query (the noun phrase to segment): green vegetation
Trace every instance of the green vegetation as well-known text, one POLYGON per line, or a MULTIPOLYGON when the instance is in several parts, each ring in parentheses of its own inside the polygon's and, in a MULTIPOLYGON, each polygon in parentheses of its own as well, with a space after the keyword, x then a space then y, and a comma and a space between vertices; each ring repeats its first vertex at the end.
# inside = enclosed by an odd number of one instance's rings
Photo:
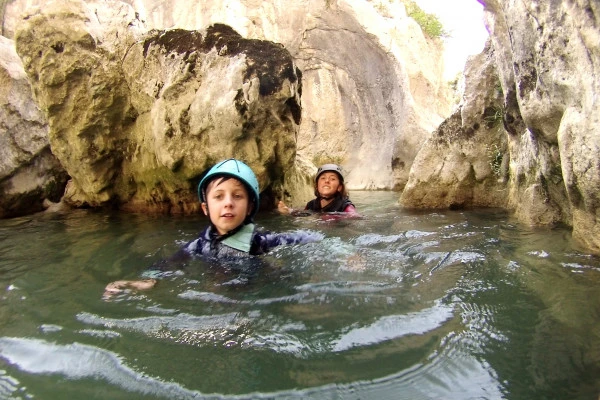
POLYGON ((504 114, 504 108, 495 106, 491 106, 485 108, 483 115, 483 119, 488 129, 492 129, 492 128, 500 126, 503 120, 504 114))
MULTIPOLYGON (((444 38, 450 36, 449 32, 445 30, 442 24, 436 15, 428 13, 421 9, 414 0, 387 0, 391 4, 397 1, 404 3, 406 9, 407 15, 415 20, 420 26, 424 34, 431 38, 444 38)), ((388 8, 383 0, 374 1, 375 5, 374 6, 382 16, 391 17, 388 8)), ((330 9, 335 0, 324 0, 326 9, 330 9)), ((367 0, 371 2, 373 0, 367 0)))
POLYGON ((423 32, 428 36, 432 38, 441 38, 448 37, 449 33, 444 28, 436 15, 427 13, 420 8, 413 0, 405 0, 404 2, 408 16, 414 19, 420 26, 423 32))
POLYGON ((499 78, 498 77, 494 86, 495 93, 498 98, 504 98, 502 86, 499 78))
POLYGON ((496 144, 492 144, 494 145, 490 147, 488 145, 489 164, 493 174, 498 177, 502 176, 501 175, 501 167, 503 158, 503 154, 500 148, 496 144))
POLYGON ((464 80, 463 71, 459 71, 453 79, 447 82, 448 86, 450 90, 452 102, 454 106, 458 106, 461 102, 464 89, 464 80))

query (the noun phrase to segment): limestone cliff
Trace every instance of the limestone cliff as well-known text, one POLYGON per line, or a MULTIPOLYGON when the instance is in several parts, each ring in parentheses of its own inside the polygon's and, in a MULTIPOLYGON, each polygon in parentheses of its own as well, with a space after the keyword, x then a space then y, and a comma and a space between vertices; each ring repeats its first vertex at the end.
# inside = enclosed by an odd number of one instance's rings
POLYGON ((506 194, 506 186, 508 158, 506 157, 507 145, 500 112, 502 108, 502 92, 498 89, 493 52, 488 46, 482 54, 475 56, 465 69, 466 82, 464 96, 466 100, 460 109, 443 122, 423 146, 414 161, 408 184, 402 194, 401 201, 405 206, 415 208, 460 208, 484 206, 489 207, 507 207, 506 194))
POLYGON ((294 171, 295 141, 300 116, 299 77, 290 54, 278 44, 252 39, 245 39, 227 25, 214 25, 203 31, 170 30, 146 31, 129 5, 120 2, 86 3, 75 1, 60 1, 49 7, 30 10, 15 35, 16 47, 32 84, 36 101, 47 117, 49 125, 48 137, 54 153, 71 177, 64 199, 71 205, 92 207, 113 205, 125 210, 192 213, 199 209, 196 186, 203 171, 218 160, 235 156, 243 158, 255 171, 267 198, 292 190, 284 181, 282 171, 294 171))
MULTIPOLYGON (((270 1, 242 0, 228 1, 225 8, 222 0, 152 1, 130 1, 149 26, 157 28, 174 27, 193 29, 221 21, 233 27, 245 36, 271 40, 282 44, 289 50, 302 73, 302 119, 297 140, 298 162, 303 161, 314 168, 322 163, 334 161, 343 165, 349 186, 354 189, 402 189, 406 183, 411 164, 419 148, 429 135, 450 112, 448 85, 443 81, 442 42, 426 38, 415 21, 408 17, 401 1, 337 0, 289 0, 284 4, 270 1)), ((300 205, 307 199, 293 199, 300 205)))
POLYGON ((44 116, 33 99, 30 86, 17 53, 11 40, 0 37, 0 218, 19 216, 43 210, 43 199, 58 201, 62 195, 68 178, 67 174, 51 151, 47 134, 47 125, 44 116))
POLYGON ((450 205, 507 206, 523 222, 534 225, 550 225, 561 222, 573 226, 573 237, 585 247, 600 253, 600 126, 598 122, 600 113, 600 74, 600 7, 597 1, 556 2, 488 0, 484 2, 487 23, 491 39, 486 55, 472 59, 469 68, 474 74, 466 74, 467 88, 461 114, 456 114, 437 131, 419 153, 401 202, 408 207, 446 207, 450 205), (501 120, 500 131, 490 132, 486 121, 501 120), (457 132, 468 132, 478 138, 455 138, 457 132), (479 149, 471 152, 465 151, 464 146, 477 145, 479 149), (426 186, 438 195, 423 192, 426 186), (455 129, 447 129, 447 124, 453 124, 455 129), (496 98, 492 93, 498 93, 501 101, 496 98), (428 169, 440 171, 431 174, 428 169))
MULTIPOLYGON (((283 171, 285 183, 299 188, 288 199, 300 205, 310 196, 311 190, 301 190, 319 163, 335 161, 346 169, 349 186, 356 189, 401 189, 406 183, 410 166, 421 144, 450 112, 447 84, 443 80, 443 70, 441 42, 426 38, 415 21, 407 17, 401 1, 379 2, 364 0, 343 1, 307 0, 291 0, 284 2, 248 0, 163 1, 128 0, 137 15, 137 24, 149 29, 169 29, 202 30, 216 23, 228 24, 244 37, 281 43, 290 53, 302 74, 302 114, 295 142, 295 169, 283 171)), ((6 35, 11 35, 19 25, 19 11, 37 4, 48 10, 51 3, 46 1, 14 0, 8 4, 3 27, 6 35)))

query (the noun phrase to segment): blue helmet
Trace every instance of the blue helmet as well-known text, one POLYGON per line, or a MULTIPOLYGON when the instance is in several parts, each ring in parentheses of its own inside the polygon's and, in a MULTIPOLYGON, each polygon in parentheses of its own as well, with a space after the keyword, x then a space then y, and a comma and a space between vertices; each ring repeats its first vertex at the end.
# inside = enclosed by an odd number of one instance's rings
POLYGON ((205 175, 201 180, 198 186, 198 195, 201 203, 206 201, 206 188, 213 179, 226 176, 236 178, 246 185, 246 186, 254 203, 253 211, 249 218, 253 218, 258 211, 260 198, 259 195, 259 186, 257 178, 251 168, 243 162, 232 158, 220 162, 214 165, 205 175))

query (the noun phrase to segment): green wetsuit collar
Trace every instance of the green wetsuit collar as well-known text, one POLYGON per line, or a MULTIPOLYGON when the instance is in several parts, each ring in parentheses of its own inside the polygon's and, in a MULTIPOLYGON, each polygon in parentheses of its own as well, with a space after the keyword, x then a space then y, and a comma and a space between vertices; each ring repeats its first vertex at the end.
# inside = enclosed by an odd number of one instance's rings
POLYGON ((228 246, 241 251, 248 252, 250 251, 252 238, 255 227, 256 224, 250 223, 243 226, 234 234, 222 240, 222 243, 228 246))

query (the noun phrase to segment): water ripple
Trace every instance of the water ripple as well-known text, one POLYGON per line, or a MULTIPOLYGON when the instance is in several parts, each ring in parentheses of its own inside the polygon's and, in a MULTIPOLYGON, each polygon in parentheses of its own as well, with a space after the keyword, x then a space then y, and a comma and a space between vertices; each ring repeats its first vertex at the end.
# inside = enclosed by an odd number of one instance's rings
MULTIPOLYGON (((16 399, 21 397, 14 396, 15 392, 20 391, 19 385, 19 381, 13 377, 7 374, 5 370, 0 370, 0 398, 7 399, 16 399)), ((25 393, 19 393, 22 395, 25 393)))
POLYGON ((24 371, 35 374, 61 374, 71 379, 91 378, 104 380, 114 385, 119 386, 128 391, 159 396, 167 398, 193 398, 199 394, 186 389, 175 383, 168 383, 142 374, 124 365, 120 357, 114 353, 91 346, 78 343, 66 345, 60 345, 36 339, 1 337, 0 342, 0 357, 24 371))
MULTIPOLYGON (((84 379, 91 379, 103 380, 128 392, 165 398, 194 399, 273 399, 337 398, 352 399, 377 398, 392 398, 401 400, 466 399, 497 399, 502 398, 498 383, 490 366, 466 355, 455 354, 451 357, 447 354, 440 354, 428 364, 421 364, 398 373, 373 380, 355 382, 347 384, 331 384, 300 390, 289 390, 267 393, 256 392, 230 396, 215 394, 207 395, 187 388, 175 382, 168 382, 143 374, 125 365, 121 357, 112 352, 79 343, 61 345, 37 339, 1 337, 0 342, 0 356, 21 370, 33 374, 60 374, 71 380, 84 379), (453 359, 457 356, 461 356, 460 360, 453 359)), ((3 374, 0 378, 0 393, 8 394, 15 393, 19 384, 18 380, 3 374)))
POLYGON ((205 292, 193 290, 188 290, 179 294, 177 297, 188 300, 196 300, 208 302, 231 304, 244 304, 267 305, 277 303, 284 303, 294 301, 302 301, 307 295, 307 293, 299 293, 294 295, 271 298, 251 300, 236 300, 229 297, 209 292, 205 292))
POLYGON ((326 282, 310 283, 296 286, 296 289, 300 291, 305 291, 317 293, 350 293, 354 294, 361 293, 371 293, 384 291, 398 286, 382 282, 352 281, 330 281, 326 282))
POLYGON ((450 305, 446 305, 438 303, 432 307, 404 315, 391 315, 382 317, 370 325, 351 329, 340 337, 334 344, 333 351, 343 351, 354 347, 370 345, 412 334, 423 334, 433 330, 441 326, 447 321, 453 317, 453 307, 450 305))
POLYGON ((175 330, 237 330, 245 321, 236 313, 202 316, 196 316, 188 314, 178 314, 174 316, 154 316, 123 319, 108 318, 102 317, 86 312, 82 312, 76 315, 77 320, 87 324, 103 326, 107 328, 123 328, 130 329, 146 333, 155 332, 166 329, 175 330))

